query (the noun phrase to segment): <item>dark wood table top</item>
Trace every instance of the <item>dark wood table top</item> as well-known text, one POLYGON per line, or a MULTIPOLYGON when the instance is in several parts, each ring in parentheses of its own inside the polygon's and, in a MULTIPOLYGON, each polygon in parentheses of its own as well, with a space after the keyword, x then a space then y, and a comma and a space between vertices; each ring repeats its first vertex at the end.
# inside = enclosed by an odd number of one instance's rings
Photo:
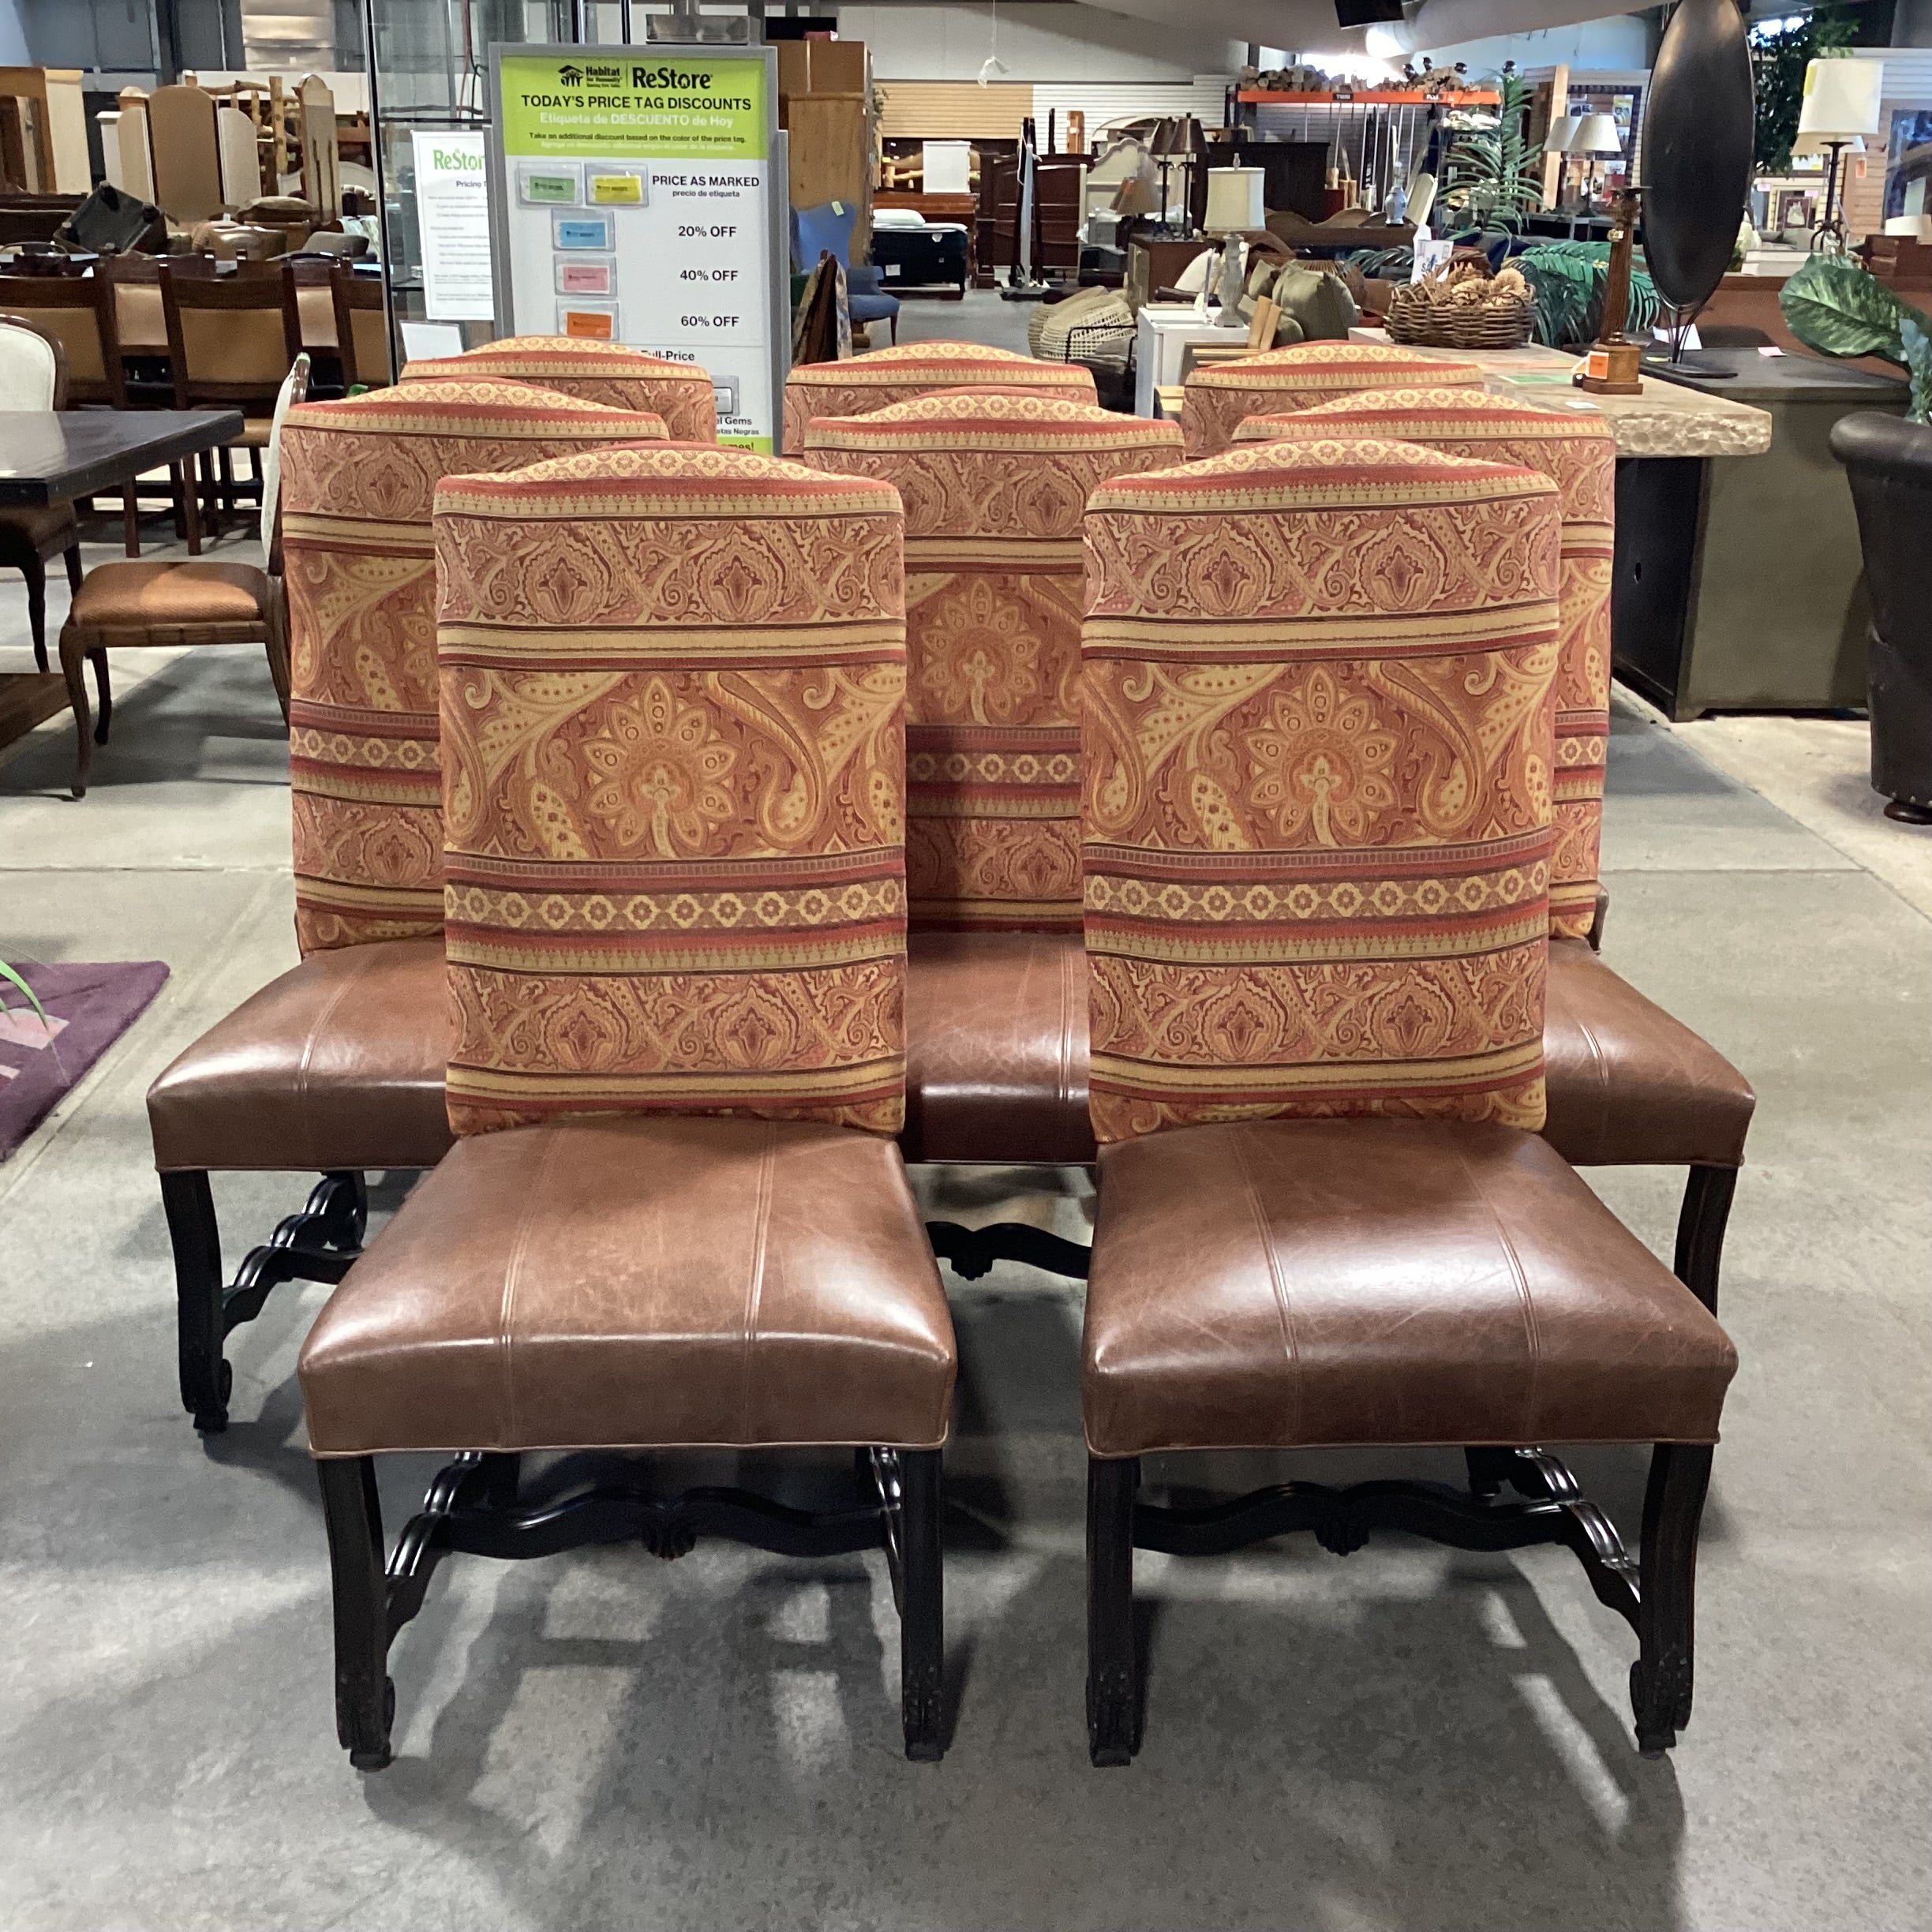
POLYGON ((151 468, 223 445, 242 433, 244 414, 235 409, 181 410, 0 411, 0 505, 41 507, 66 502, 126 481, 151 468))

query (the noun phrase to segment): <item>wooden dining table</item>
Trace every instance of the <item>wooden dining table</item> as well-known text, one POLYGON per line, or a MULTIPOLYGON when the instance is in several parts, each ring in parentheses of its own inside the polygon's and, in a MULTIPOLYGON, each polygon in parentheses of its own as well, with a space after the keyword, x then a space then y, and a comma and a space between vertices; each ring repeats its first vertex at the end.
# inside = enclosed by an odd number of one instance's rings
MULTIPOLYGON (((234 409, 118 410, 90 410, 0 412, 0 506, 46 507, 80 499, 126 482, 148 471, 223 445, 242 433, 243 413, 234 409)), ((200 554, 201 534, 197 491, 185 488, 182 497, 189 555, 200 554)))

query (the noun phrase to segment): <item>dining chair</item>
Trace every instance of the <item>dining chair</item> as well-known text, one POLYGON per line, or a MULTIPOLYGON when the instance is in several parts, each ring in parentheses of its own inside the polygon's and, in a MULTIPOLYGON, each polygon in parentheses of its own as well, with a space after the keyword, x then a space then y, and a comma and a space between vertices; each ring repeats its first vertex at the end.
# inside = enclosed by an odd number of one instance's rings
POLYGON ((302 352, 300 323, 293 293, 276 263, 256 264, 264 273, 238 272, 225 275, 183 275, 163 260, 160 282, 175 407, 182 410, 211 406, 241 409, 245 423, 241 436, 201 459, 212 533, 219 535, 221 514, 233 512, 238 499, 230 452, 238 447, 249 451, 255 494, 260 500, 260 450, 267 440, 275 399, 292 364, 302 352))
POLYGON ((795 365, 784 382, 782 451, 795 457, 803 451, 806 425, 815 416, 859 416, 937 390, 990 386, 1095 406, 1098 398, 1091 372, 1080 365, 1041 361, 1024 354, 975 343, 930 341, 897 345, 834 361, 795 365))
POLYGON ((1325 340, 1299 343, 1193 370, 1185 379, 1181 423, 1189 459, 1215 455, 1229 445, 1240 422, 1249 416, 1298 410, 1339 396, 1383 388, 1413 388, 1423 385, 1483 388, 1485 373, 1480 366, 1398 346, 1325 340))
POLYGON ((386 1660, 447 1553, 534 1559, 584 1544, 627 1542, 675 1559, 709 1536, 797 1556, 881 1550, 900 1616, 900 1728, 908 1758, 932 1762, 945 1749, 940 1479, 957 1354, 945 1297, 893 1134, 903 1113, 904 655, 899 500, 886 485, 713 447, 638 445, 444 482, 436 498, 449 1000, 455 1019, 447 1094, 455 1143, 336 1288, 302 1346, 298 1370, 324 1503, 332 1581, 338 1739, 361 1771, 389 1763, 395 1700, 386 1660), (376 1462, 425 1449, 456 1455, 387 1556, 376 1462), (666 1451, 732 1451, 733 1485, 679 1489, 662 1474, 666 1451), (818 1499, 779 1500, 756 1471, 821 1464, 818 1499), (587 1458, 523 1483, 522 1458, 560 1450, 587 1458))
POLYGON ((345 394, 334 294, 335 256, 320 253, 300 253, 279 257, 276 264, 292 290, 303 350, 309 354, 319 379, 311 384, 311 392, 319 401, 345 394))
MULTIPOLYGON (((97 566, 77 586, 61 638, 60 655, 75 720, 77 762, 71 792, 77 799, 86 795, 95 744, 107 743, 112 709, 107 653, 116 649, 256 642, 264 646, 277 698, 286 721, 290 711, 290 669, 286 599, 283 586, 279 492, 273 485, 279 472, 272 463, 262 499, 263 566, 226 558, 120 560, 97 566), (84 666, 90 661, 94 670, 100 705, 97 722, 90 718, 84 666)), ((286 414, 305 393, 309 359, 298 355, 275 399, 264 441, 272 450, 286 414)))
POLYGON ((291 669, 291 779, 300 960, 179 1054, 150 1088, 146 1104, 175 1266, 179 1387, 184 1406, 204 1433, 226 1428, 233 1376, 224 1338, 259 1313, 275 1287, 294 1279, 336 1282, 356 1254, 366 1225, 366 1172, 433 1168, 452 1144, 443 1088, 452 1045, 442 934, 442 833, 432 501, 442 477, 511 467, 611 444, 663 437, 661 418, 544 394, 521 384, 474 381, 389 389, 301 409, 279 440, 291 669), (225 1275, 210 1174, 244 1170, 316 1175, 305 1204, 225 1275))
POLYGON ((1089 507, 1082 741, 1092 1116, 1101 1155, 1082 1345, 1082 1414, 1088 1456, 1088 1750, 1096 1765, 1125 1765, 1140 1747, 1143 1711, 1134 1616, 1134 1551, 1201 1557, 1300 1531, 1340 1555, 1391 1529, 1463 1550, 1569 1547, 1597 1596, 1639 1638, 1630 1684, 1638 1749, 1652 1757, 1670 1749, 1690 1717, 1697 1536, 1735 1351, 1711 1312, 1610 1212, 1541 1133, 1561 553, 1559 494, 1547 476, 1391 440, 1261 444, 1098 489, 1089 507), (1294 1480, 1234 1498, 1194 1489, 1199 1451, 1462 1448, 1467 1486, 1386 1477, 1346 1487, 1294 1480), (1551 1447, 1571 1443, 1649 1447, 1651 1472, 1636 1552, 1551 1447))
MULTIPOLYGON (((18 318, 60 343, 67 376, 67 407, 128 407, 117 312, 110 283, 96 273, 79 277, 0 275, 0 311, 18 318)), ((137 497, 132 481, 122 491, 125 541, 130 556, 138 552, 137 497)))
POLYGON ((1679 1267, 1687 1284, 1714 1311, 1726 1228, 1755 1105, 1752 1087, 1716 1050, 1622 980, 1601 959, 1601 841, 1610 716, 1612 586, 1616 511, 1616 438, 1603 418, 1532 406, 1465 387, 1364 391, 1289 414, 1250 417, 1236 429, 1236 444, 1280 441, 1304 445, 1360 436, 1402 441, 1463 457, 1515 464, 1548 477, 1559 488, 1563 518, 1563 582, 1552 787, 1556 832, 1550 875, 1551 942, 1545 1043, 1549 1100, 1544 1135, 1575 1166, 1657 1165, 1688 1170, 1679 1217, 1679 1267))
POLYGON ((485 378, 515 381, 614 407, 650 411, 663 417, 670 440, 709 444, 717 442, 716 388, 708 371, 695 363, 662 357, 623 344, 596 343, 559 336, 522 336, 499 339, 453 356, 407 360, 400 380, 404 383, 485 378))
POLYGON ((386 387, 393 381, 388 319, 380 278, 358 275, 347 259, 339 258, 333 265, 331 283, 335 335, 346 390, 386 387))
MULTIPOLYGON (((37 669, 45 673, 49 668, 45 631, 45 564, 55 556, 64 556, 70 588, 77 593, 83 578, 79 532, 70 502, 46 506, 0 508, 0 567, 20 570, 26 582, 30 628, 37 669)), ((0 411, 59 411, 67 404, 65 351, 62 342, 25 319, 0 313, 0 411)))

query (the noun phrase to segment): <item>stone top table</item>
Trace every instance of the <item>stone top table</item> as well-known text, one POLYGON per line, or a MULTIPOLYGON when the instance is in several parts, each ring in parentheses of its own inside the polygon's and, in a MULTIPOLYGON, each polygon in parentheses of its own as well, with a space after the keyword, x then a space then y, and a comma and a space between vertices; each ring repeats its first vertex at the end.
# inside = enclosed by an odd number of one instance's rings
MULTIPOLYGON (((1646 374, 1641 396, 1593 395, 1575 387, 1570 380, 1578 358, 1537 344, 1516 350, 1420 349, 1418 354, 1477 365, 1485 370, 1486 388, 1513 399, 1554 408, 1601 414, 1614 429, 1620 457, 1638 459, 1750 457, 1765 455, 1772 446, 1773 420, 1765 410, 1646 374)), ((1358 328, 1351 331, 1350 340, 1386 346, 1389 339, 1383 329, 1358 328)))

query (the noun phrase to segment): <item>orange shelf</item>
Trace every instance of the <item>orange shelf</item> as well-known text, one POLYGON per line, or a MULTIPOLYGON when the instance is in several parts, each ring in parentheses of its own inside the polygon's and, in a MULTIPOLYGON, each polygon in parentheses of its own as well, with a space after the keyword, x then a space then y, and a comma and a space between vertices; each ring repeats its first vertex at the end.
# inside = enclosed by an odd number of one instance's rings
POLYGON ((1500 105, 1500 95, 1493 91, 1471 90, 1451 94, 1431 95, 1421 90, 1365 89, 1339 97, 1333 91, 1277 91, 1241 89, 1237 98, 1243 104, 1334 104, 1412 105, 1438 104, 1451 106, 1500 105))

